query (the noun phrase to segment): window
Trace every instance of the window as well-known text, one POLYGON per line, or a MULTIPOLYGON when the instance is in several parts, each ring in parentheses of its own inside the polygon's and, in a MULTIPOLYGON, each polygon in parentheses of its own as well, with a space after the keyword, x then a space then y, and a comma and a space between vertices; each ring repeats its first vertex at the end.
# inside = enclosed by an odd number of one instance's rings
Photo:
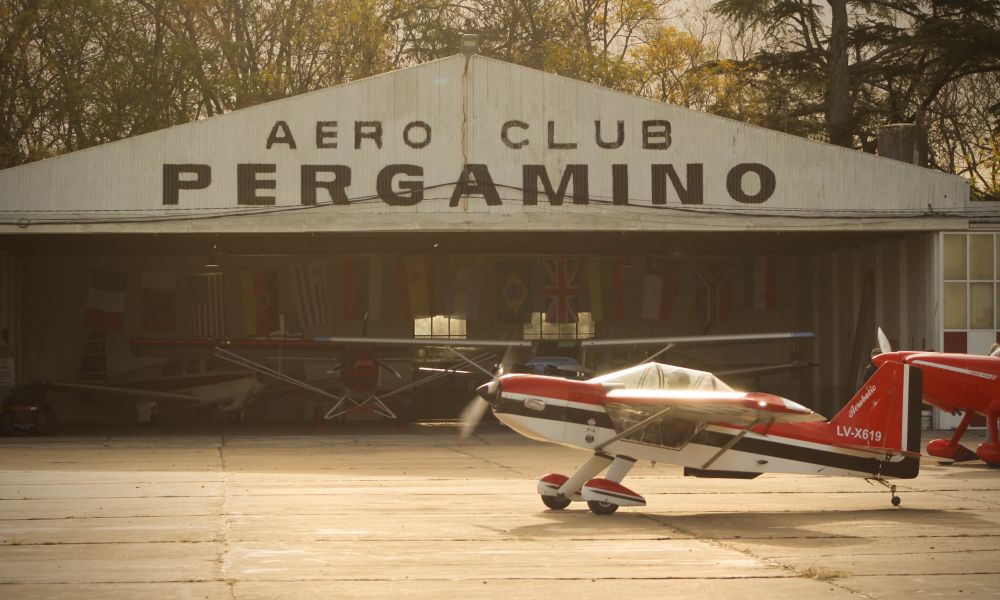
POLYGON ((1000 237, 993 234, 943 234, 943 328, 964 330, 971 329, 988 330, 997 328, 997 310, 1000 305, 1000 237))
POLYGON ((594 337, 594 325, 590 312, 578 312, 578 322, 557 324, 544 322, 544 312, 534 312, 529 323, 524 324, 524 339, 582 339, 594 337))
POLYGON ((419 338, 425 337, 432 338, 467 339, 467 320, 443 315, 430 317, 414 319, 414 337, 419 338))
POLYGON ((966 265, 967 261, 966 246, 966 236, 963 234, 945 234, 944 239, 944 280, 965 280, 967 275, 966 265))

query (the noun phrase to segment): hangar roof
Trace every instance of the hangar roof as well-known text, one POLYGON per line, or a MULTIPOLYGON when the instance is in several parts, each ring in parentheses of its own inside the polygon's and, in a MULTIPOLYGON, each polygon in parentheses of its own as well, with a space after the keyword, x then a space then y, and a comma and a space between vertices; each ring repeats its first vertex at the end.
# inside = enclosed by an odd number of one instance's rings
POLYGON ((243 233, 457 231, 858 231, 966 229, 977 214, 964 179, 889 159, 865 154, 638 97, 485 57, 461 55, 0 171, 0 233, 243 233))

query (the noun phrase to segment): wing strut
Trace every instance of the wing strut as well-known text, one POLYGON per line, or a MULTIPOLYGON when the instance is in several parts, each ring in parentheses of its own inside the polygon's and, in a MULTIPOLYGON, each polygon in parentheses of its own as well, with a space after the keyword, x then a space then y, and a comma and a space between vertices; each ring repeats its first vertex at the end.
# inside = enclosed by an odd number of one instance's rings
MULTIPOLYGON (((758 417, 735 436, 734 436, 707 461, 701 466, 701 470, 706 470, 719 458, 749 433, 751 428, 763 421, 758 417)), ((776 418, 772 416, 769 421, 767 428, 768 430, 772 426, 776 418)))
POLYGON ((605 441, 595 446, 594 451, 599 452, 608 445, 644 427, 648 424, 656 420, 661 418, 673 409, 673 406, 669 406, 633 425, 605 441))
POLYGON ((673 343, 669 343, 658 351, 644 359, 640 364, 644 364, 650 362, 660 355, 670 350, 675 344, 673 343))

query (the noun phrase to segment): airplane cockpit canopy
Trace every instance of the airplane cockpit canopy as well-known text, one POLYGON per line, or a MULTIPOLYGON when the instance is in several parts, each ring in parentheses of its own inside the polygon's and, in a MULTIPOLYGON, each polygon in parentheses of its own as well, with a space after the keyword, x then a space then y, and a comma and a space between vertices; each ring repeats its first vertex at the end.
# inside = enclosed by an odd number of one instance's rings
POLYGON ((652 362, 639 365, 597 377, 590 380, 597 383, 618 384, 627 389, 681 390, 734 391, 730 386, 711 373, 672 365, 652 362))

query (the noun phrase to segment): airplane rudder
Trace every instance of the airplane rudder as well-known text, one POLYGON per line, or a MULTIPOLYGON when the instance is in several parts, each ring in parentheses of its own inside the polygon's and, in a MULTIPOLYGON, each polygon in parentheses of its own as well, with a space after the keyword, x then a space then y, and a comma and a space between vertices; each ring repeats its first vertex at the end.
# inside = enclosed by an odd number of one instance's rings
POLYGON ((923 371, 918 367, 910 365, 904 365, 904 374, 907 384, 907 396, 904 400, 904 405, 906 409, 904 416, 904 425, 906 429, 903 436, 905 444, 905 450, 919 453, 921 449, 921 441, 923 398, 922 386, 923 382, 923 371))

